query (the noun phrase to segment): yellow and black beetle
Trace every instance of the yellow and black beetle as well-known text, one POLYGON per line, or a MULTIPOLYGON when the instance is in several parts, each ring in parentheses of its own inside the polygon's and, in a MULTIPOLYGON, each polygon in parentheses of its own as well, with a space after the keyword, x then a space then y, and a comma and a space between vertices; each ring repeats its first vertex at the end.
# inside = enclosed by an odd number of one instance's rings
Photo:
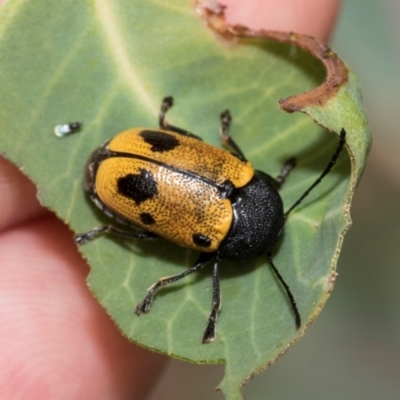
POLYGON ((278 190, 295 164, 295 159, 289 159, 284 165, 279 176, 275 179, 261 171, 254 170, 229 134, 231 118, 229 111, 221 113, 221 136, 223 142, 232 152, 217 148, 203 142, 201 138, 187 131, 168 124, 164 116, 173 103, 173 97, 166 97, 162 103, 159 119, 160 130, 141 128, 131 129, 117 135, 94 151, 88 160, 85 171, 85 188, 93 202, 108 216, 135 230, 130 231, 111 225, 98 227, 75 237, 75 243, 83 244, 102 233, 108 233, 130 238, 146 239, 162 237, 185 247, 200 251, 200 255, 194 266, 179 274, 161 279, 150 287, 145 298, 136 308, 136 314, 148 313, 156 291, 200 269, 214 258, 212 308, 203 337, 203 343, 212 341, 215 337, 215 326, 220 306, 219 265, 221 260, 244 261, 264 254, 287 294, 294 314, 297 329, 301 324, 301 318, 291 291, 274 265, 271 253, 281 234, 288 214, 299 204, 333 167, 345 143, 345 129, 341 131, 339 144, 327 166, 319 177, 288 211, 284 212, 282 200, 278 190))

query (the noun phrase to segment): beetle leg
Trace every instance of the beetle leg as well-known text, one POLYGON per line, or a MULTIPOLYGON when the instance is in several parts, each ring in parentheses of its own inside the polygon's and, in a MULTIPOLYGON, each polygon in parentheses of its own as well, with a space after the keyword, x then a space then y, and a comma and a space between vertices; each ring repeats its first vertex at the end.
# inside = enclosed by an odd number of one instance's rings
POLYGON ((213 289, 212 306, 212 310, 210 314, 208 319, 208 323, 203 336, 202 343, 209 343, 215 339, 215 331, 218 314, 221 308, 220 284, 219 279, 218 269, 219 265, 219 260, 218 255, 214 263, 213 276, 213 289))
POLYGON ((280 189, 285 181, 285 180, 292 170, 295 168, 296 164, 296 159, 293 157, 287 160, 286 160, 282 168, 280 173, 276 179, 277 187, 279 189, 280 189))
POLYGON ((282 285, 286 292, 288 298, 290 302, 293 313, 294 313, 295 319, 296 328, 299 329, 301 325, 301 317, 299 312, 293 295, 291 292, 289 287, 275 266, 272 259, 272 255, 271 253, 267 253, 267 258, 270 265, 276 276, 282 285))
POLYGON ((173 106, 173 98, 172 96, 168 96, 163 99, 160 110, 159 117, 159 127, 163 129, 168 129, 168 124, 165 119, 166 114, 169 109, 173 106))
POLYGON ((220 136, 222 144, 229 149, 235 154, 243 161, 247 160, 246 159, 245 155, 230 135, 229 130, 231 125, 232 119, 231 115, 229 110, 224 110, 220 115, 221 126, 220 127, 220 136))
POLYGON ((236 154, 242 159, 245 160, 245 157, 243 152, 232 138, 229 131, 232 123, 232 118, 231 114, 229 110, 224 110, 220 115, 220 123, 221 121, 220 130, 220 138, 223 145, 224 146, 232 151, 236 154))
POLYGON ((173 105, 173 98, 172 96, 168 96, 163 99, 159 115, 159 125, 160 129, 163 129, 171 131, 177 133, 181 135, 186 136, 197 139, 202 141, 202 139, 198 136, 190 132, 178 127, 171 125, 166 121, 165 117, 167 112, 173 105))
POLYGON ((215 256, 215 253, 201 253, 200 256, 193 267, 190 268, 179 274, 167 277, 162 278, 148 289, 146 297, 143 300, 136 308, 135 312, 138 316, 142 313, 146 313, 150 311, 151 306, 154 296, 158 290, 163 288, 171 283, 175 282, 200 269, 212 258, 215 256))
POLYGON ((103 226, 97 227, 85 233, 75 235, 74 240, 75 243, 80 245, 85 244, 99 235, 106 233, 127 238, 136 239, 153 239, 159 237, 155 234, 147 231, 137 233, 125 230, 115 227, 111 225, 107 225, 103 226))

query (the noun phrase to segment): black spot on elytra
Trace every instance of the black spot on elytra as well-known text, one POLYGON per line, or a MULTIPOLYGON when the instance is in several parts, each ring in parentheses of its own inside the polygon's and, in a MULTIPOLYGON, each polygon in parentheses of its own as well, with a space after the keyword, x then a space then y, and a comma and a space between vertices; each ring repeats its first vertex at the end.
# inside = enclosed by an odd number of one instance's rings
POLYGON ((164 132, 155 131, 149 130, 144 130, 140 132, 140 136, 144 139, 144 141, 152 146, 150 151, 157 152, 161 152, 173 150, 175 148, 179 145, 179 140, 172 135, 164 132))
POLYGON ((140 169, 140 174, 128 174, 125 176, 118 179, 117 183, 118 193, 135 201, 137 205, 141 203, 146 200, 150 199, 158 193, 157 184, 151 172, 144 169, 140 169))
POLYGON ((208 237, 204 235, 200 234, 193 234, 192 238, 194 243, 198 246, 203 247, 210 247, 212 240, 208 237))
POLYGON ((155 221, 151 214, 147 213, 141 213, 139 217, 140 217, 141 222, 146 225, 151 225, 155 223, 155 221))

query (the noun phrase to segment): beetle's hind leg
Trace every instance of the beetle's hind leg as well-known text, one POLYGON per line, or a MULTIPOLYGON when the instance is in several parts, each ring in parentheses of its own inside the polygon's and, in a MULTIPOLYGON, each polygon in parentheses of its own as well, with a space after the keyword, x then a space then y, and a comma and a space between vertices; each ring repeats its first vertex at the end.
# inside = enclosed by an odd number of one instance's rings
POLYGON ((75 243, 81 245, 85 244, 89 241, 100 235, 105 233, 126 238, 135 239, 150 239, 159 238, 156 234, 147 231, 133 232, 116 227, 112 225, 107 225, 103 226, 97 227, 85 233, 75 235, 74 240, 75 243))
POLYGON ((224 110, 220 115, 221 126, 220 127, 220 136, 222 144, 229 149, 235 154, 242 160, 245 161, 246 157, 240 148, 232 138, 229 132, 232 120, 232 118, 229 110, 224 110))
POLYGON ((163 99, 160 110, 159 117, 159 127, 162 129, 169 129, 169 125, 165 119, 167 111, 173 106, 173 98, 172 96, 168 96, 163 99))
POLYGON ((181 135, 186 136, 197 139, 202 141, 202 139, 198 136, 190 132, 178 127, 169 124, 166 120, 166 114, 170 108, 172 108, 174 101, 172 96, 168 96, 163 99, 160 110, 159 117, 159 125, 160 129, 168 130, 177 133, 181 135))
POLYGON ((200 256, 193 267, 190 268, 179 274, 166 277, 160 279, 148 289, 146 297, 143 300, 136 308, 136 314, 139 315, 142 313, 146 313, 150 311, 151 306, 154 296, 158 290, 163 288, 171 283, 175 282, 200 269, 209 261, 215 256, 215 253, 201 253, 200 256))

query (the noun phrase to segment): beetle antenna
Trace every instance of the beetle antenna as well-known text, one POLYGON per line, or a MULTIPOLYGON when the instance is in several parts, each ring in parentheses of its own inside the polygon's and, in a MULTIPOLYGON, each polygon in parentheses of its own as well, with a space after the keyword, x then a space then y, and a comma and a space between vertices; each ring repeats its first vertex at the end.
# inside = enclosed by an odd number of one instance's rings
POLYGON ((286 292, 292 308, 293 314, 294 312, 296 328, 299 329, 301 325, 301 317, 299 312, 293 295, 291 292, 289 287, 275 266, 272 259, 272 255, 271 253, 267 253, 267 257, 268 261, 276 276, 284 288, 286 292))
POLYGON ((321 174, 316 180, 303 194, 285 213, 285 219, 289 215, 291 211, 301 203, 308 195, 322 180, 331 170, 335 164, 345 144, 346 131, 342 127, 340 134, 340 138, 338 146, 335 152, 331 158, 328 164, 324 170, 321 174))

